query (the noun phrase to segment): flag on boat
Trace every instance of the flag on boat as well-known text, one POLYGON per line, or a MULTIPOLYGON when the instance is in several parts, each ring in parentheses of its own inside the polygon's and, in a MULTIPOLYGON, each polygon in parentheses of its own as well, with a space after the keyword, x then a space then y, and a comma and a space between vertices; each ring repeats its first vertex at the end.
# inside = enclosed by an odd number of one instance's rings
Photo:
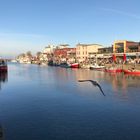
POLYGON ((126 54, 123 54, 123 60, 125 63, 126 59, 126 54))
POLYGON ((114 53, 112 57, 113 61, 114 63, 116 60, 116 55, 114 53))

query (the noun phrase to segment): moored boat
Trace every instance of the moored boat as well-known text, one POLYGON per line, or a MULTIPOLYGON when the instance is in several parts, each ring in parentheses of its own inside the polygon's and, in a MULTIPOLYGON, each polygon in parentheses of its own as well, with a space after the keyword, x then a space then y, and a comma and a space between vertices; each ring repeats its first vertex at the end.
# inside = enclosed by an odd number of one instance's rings
POLYGON ((124 74, 136 75, 140 75, 140 70, 131 69, 130 71, 129 69, 127 70, 125 69, 123 70, 124 74))
POLYGON ((70 65, 66 63, 62 63, 61 62, 60 67, 67 68, 71 68, 71 65, 70 65))
POLYGON ((13 63, 17 63, 17 60, 13 59, 10 61, 13 63))
POLYGON ((101 71, 105 69, 105 66, 99 66, 96 62, 95 64, 90 66, 91 71, 92 70, 96 70, 101 71))
POLYGON ((90 69, 90 65, 83 65, 79 66, 80 68, 85 69, 90 69))
POLYGON ((97 59, 97 54, 95 58, 95 63, 90 65, 90 69, 92 70, 103 71, 105 68, 105 66, 101 65, 99 65, 97 59))
POLYGON ((8 69, 7 64, 5 61, 6 60, 0 59, 0 72, 7 72, 8 69))
POLYGON ((73 63, 69 65, 71 66, 69 67, 74 68, 79 68, 79 63, 73 63))

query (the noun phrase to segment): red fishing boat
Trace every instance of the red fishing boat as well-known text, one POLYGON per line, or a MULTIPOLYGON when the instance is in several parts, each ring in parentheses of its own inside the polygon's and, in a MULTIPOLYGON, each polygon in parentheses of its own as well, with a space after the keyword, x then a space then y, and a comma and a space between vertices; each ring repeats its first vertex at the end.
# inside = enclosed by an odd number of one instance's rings
POLYGON ((79 63, 73 63, 69 65, 71 66, 69 67, 74 68, 79 68, 79 63))
POLYGON ((137 70, 133 69, 131 70, 123 70, 124 74, 136 75, 140 75, 140 70, 137 70))
POLYGON ((0 59, 0 72, 6 72, 8 68, 7 65, 7 63, 2 59, 0 59))

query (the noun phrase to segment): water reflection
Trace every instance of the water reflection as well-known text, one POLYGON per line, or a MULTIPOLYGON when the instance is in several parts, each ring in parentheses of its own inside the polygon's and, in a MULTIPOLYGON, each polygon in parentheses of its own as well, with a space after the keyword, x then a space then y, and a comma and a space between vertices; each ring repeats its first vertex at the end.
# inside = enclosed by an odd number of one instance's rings
POLYGON ((2 126, 0 124, 0 140, 4 140, 4 135, 2 126))
MULTIPOLYGON (((86 84, 80 84, 79 85, 78 80, 82 80, 89 79, 94 80, 98 82, 105 87, 102 88, 106 88, 106 86, 111 86, 112 90, 115 92, 122 90, 124 93, 127 92, 128 88, 131 87, 139 87, 140 85, 140 76, 125 75, 122 73, 108 73, 100 71, 96 71, 81 69, 68 69, 56 67, 47 67, 32 65, 13 65, 15 66, 11 68, 16 72, 16 76, 27 78, 28 80, 35 81, 42 85, 50 83, 49 84, 49 86, 55 87, 59 87, 63 85, 67 86, 68 83, 75 82, 72 84, 77 84, 78 86, 85 87, 88 85, 86 84), (46 80, 44 82, 44 78, 48 80, 46 80), (18 71, 16 70, 17 68, 18 70, 18 71)), ((2 76, 4 77, 5 75, 5 81, 7 77, 6 73, 2 76)))
POLYGON ((118 74, 105 74, 105 79, 112 84, 113 90, 116 91, 122 89, 120 90, 127 91, 128 88, 131 87, 139 87, 140 85, 139 80, 140 82, 140 77, 138 76, 126 75, 122 73, 118 74))
POLYGON ((84 70, 77 70, 76 72, 75 70, 76 76, 76 78, 77 80, 82 79, 89 79, 97 81, 106 86, 109 84, 113 85, 112 86, 113 91, 123 90, 123 92, 126 92, 127 91, 129 87, 139 87, 140 85, 140 76, 124 75, 126 74, 120 73, 107 73, 98 71, 84 70))
POLYGON ((8 81, 8 73, 7 72, 4 72, 0 73, 0 89, 1 91, 2 84, 8 81))
MULTIPOLYGON (((0 101, 0 119, 4 125, 4 130, 6 130, 6 139, 15 140, 21 140, 50 139, 61 140, 65 139, 70 140, 101 139, 99 140, 108 139, 118 139, 116 140, 125 139, 139 139, 140 109, 140 103, 139 101, 140 97, 139 90, 140 82, 140 77, 120 74, 113 74, 102 72, 79 69, 68 69, 52 67, 44 67, 32 65, 9 65, 8 82, 4 91, 7 94, 2 94, 0 101), (77 81, 84 79, 91 79, 100 83, 107 97, 102 96, 99 89, 95 87, 90 83, 81 84, 77 81)), ((1 84, 4 82, 1 79, 1 84)), ((6 77, 4 81, 6 82, 6 77)))

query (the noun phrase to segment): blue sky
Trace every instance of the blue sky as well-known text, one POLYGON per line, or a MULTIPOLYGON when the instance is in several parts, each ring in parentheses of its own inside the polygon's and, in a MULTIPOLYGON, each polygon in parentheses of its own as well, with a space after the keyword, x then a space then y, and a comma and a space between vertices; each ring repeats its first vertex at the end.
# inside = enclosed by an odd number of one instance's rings
POLYGON ((34 53, 38 51, 42 51, 44 47, 49 44, 53 44, 55 45, 63 43, 67 43, 74 47, 78 43, 96 43, 108 46, 112 44, 114 40, 127 40, 140 41, 140 30, 139 32, 140 24, 140 10, 139 6, 140 4, 139 0, 119 0, 115 1, 111 0, 0 0, 0 56, 9 55, 16 55, 23 52, 31 51, 34 53))

